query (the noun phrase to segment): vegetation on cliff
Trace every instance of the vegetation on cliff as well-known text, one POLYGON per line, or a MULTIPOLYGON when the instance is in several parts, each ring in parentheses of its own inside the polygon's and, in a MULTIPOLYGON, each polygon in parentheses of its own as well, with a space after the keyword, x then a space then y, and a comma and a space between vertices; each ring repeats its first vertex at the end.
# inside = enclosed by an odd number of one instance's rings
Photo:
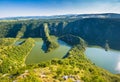
POLYGON ((0 67, 0 73, 4 74, 5 73, 15 72, 20 68, 25 66, 25 59, 27 55, 28 55, 31 50, 32 46, 34 46, 34 42, 33 44, 34 40, 30 38, 26 40, 22 45, 16 46, 12 45, 8 46, 3 46, 2 51, 0 53, 0 58, 1 62, 0 67))
POLYGON ((11 82, 15 81, 22 82, 52 82, 61 82, 59 81, 68 82, 72 81, 91 82, 119 82, 120 80, 120 76, 118 75, 112 74, 105 70, 96 66, 96 65, 86 58, 84 54, 85 46, 85 40, 88 44, 93 45, 97 45, 104 46, 106 39, 107 41, 108 39, 110 48, 116 49, 120 49, 119 43, 120 41, 119 35, 120 30, 119 25, 120 27, 120 19, 105 19, 93 18, 90 18, 86 19, 81 19, 76 21, 72 20, 61 19, 47 20, 34 20, 22 21, 6 22, 0 23, 0 81, 3 82, 11 82), (58 42, 53 39, 49 36, 53 35, 56 36, 60 39, 73 46, 64 59, 53 59, 49 61, 45 62, 40 62, 39 64, 35 64, 27 65, 25 63, 26 56, 30 53, 31 50, 34 45, 34 40, 32 39, 34 37, 37 37, 42 38, 47 47, 46 52, 51 52, 58 47, 59 47, 58 42), (14 46, 16 45, 13 45, 15 41, 19 39, 20 38, 28 38, 20 45, 14 46), (33 37, 29 38, 27 37, 33 37))
POLYGON ((44 33, 45 37, 44 35, 43 39, 45 43, 47 48, 46 52, 49 52, 57 48, 58 46, 59 48, 59 44, 54 40, 52 40, 49 34, 48 24, 46 23, 44 23, 44 31, 45 35, 44 33))
POLYGON ((98 67, 85 57, 84 52, 84 50, 82 46, 78 44, 79 45, 74 46, 68 53, 68 57, 64 59, 54 59, 46 62, 42 62, 38 64, 33 64, 22 67, 20 68, 22 69, 18 69, 15 72, 16 68, 14 68, 14 74, 13 72, 5 75, 0 75, 0 79, 1 81, 10 82, 14 81, 23 82, 41 82, 46 82, 44 81, 51 82, 62 82, 60 81, 67 82, 79 81, 84 82, 119 82, 120 78, 118 75, 114 75, 98 67))

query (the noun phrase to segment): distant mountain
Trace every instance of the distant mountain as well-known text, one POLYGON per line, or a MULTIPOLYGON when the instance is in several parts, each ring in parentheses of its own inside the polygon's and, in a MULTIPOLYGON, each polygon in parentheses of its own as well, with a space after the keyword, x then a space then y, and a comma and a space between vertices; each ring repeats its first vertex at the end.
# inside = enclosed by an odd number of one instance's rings
POLYGON ((57 19, 61 18, 66 19, 64 18, 70 19, 74 19, 79 18, 77 19, 86 18, 120 18, 120 14, 112 13, 105 13, 101 14, 72 14, 64 15, 60 15, 46 16, 26 16, 14 17, 10 17, 0 18, 0 20, 23 20, 36 19, 57 19))

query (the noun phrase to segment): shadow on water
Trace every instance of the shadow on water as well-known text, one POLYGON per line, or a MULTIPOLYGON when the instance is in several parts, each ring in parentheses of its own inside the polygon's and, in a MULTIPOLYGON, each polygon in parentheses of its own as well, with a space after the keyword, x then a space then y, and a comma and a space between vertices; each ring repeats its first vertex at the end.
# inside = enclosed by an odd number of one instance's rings
MULTIPOLYGON (((64 56, 63 57, 62 59, 66 58, 70 55, 68 53, 64 56)), ((69 52, 71 50, 67 51, 69 52)))
POLYGON ((66 44, 62 41, 59 41, 60 46, 58 48, 51 52, 47 53, 45 52, 46 50, 46 45, 44 41, 43 40, 39 40, 34 43, 36 43, 28 57, 26 59, 26 64, 36 63, 40 63, 41 62, 50 60, 56 58, 61 59, 62 58, 66 58, 68 52, 71 48, 71 47, 64 45, 66 44))
POLYGON ((16 41, 15 44, 16 46, 21 45, 26 41, 24 40, 22 41, 16 41))
POLYGON ((25 41, 26 40, 22 41, 18 44, 21 45, 25 42, 25 41))
POLYGON ((46 44, 44 41, 41 49, 45 52, 43 53, 45 53, 47 49, 46 44))
MULTIPOLYGON (((68 45, 68 44, 61 40, 58 40, 58 42, 60 45, 67 46, 71 48, 73 46, 68 45)), ((68 54, 70 50, 62 57, 63 59, 68 57, 70 55, 68 54)))

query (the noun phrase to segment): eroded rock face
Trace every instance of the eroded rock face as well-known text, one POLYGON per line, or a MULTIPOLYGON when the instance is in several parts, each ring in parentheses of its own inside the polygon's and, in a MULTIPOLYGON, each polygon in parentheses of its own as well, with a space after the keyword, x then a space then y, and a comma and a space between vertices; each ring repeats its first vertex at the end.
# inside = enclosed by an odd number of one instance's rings
POLYGON ((85 41, 81 38, 80 37, 69 34, 67 35, 65 35, 59 38, 60 39, 69 44, 69 45, 73 45, 72 46, 80 44, 81 46, 85 47, 85 41))
POLYGON ((0 25, 0 37, 16 37, 23 26, 24 25, 26 26, 26 30, 24 31, 23 32, 23 38, 34 37, 44 37, 45 35, 45 33, 43 25, 45 23, 49 24, 48 25, 48 30, 50 35, 54 35, 60 37, 69 34, 71 34, 75 36, 78 36, 84 39, 88 44, 93 45, 98 45, 103 47, 107 39, 109 43, 109 47, 115 49, 119 49, 120 51, 120 37, 119 39, 120 31, 120 19, 112 18, 84 18, 86 19, 81 19, 74 21, 64 20, 64 19, 60 21, 54 20, 46 21, 48 20, 32 22, 31 21, 25 22, 26 21, 21 22, 11 23, 10 22, 2 23, 0 25))
POLYGON ((106 19, 94 18, 91 18, 87 19, 83 19, 75 21, 70 23, 65 27, 64 31, 66 34, 70 34, 81 37, 86 41, 87 41, 88 44, 93 45, 98 45, 104 47, 104 45, 107 39, 109 43, 109 45, 110 47, 116 49, 120 49, 120 47, 117 45, 120 45, 120 37, 119 39, 120 31, 120 19, 106 19))

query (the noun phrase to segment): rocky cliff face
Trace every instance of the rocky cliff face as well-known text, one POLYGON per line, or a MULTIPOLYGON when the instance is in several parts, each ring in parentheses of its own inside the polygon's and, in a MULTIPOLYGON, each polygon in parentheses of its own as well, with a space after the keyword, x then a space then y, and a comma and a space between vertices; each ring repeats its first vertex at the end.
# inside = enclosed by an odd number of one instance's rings
POLYGON ((68 24, 64 30, 65 35, 66 34, 70 34, 75 35, 81 37, 89 43, 87 44, 93 45, 97 45, 104 46, 104 45, 106 41, 107 40, 110 47, 116 49, 120 49, 120 47, 117 45, 120 45, 120 40, 119 35, 120 37, 120 19, 104 19, 93 18, 89 19, 86 19, 78 20, 74 22, 68 24))
POLYGON ((57 19, 48 21, 47 20, 41 21, 43 22, 35 21, 37 22, 31 21, 33 22, 29 21, 25 22, 24 21, 17 23, 19 22, 13 23, 6 23, 0 24, 0 37, 13 37, 17 36, 18 31, 22 28, 22 25, 26 24, 26 31, 22 34, 24 34, 23 36, 24 38, 31 37, 43 37, 45 33, 44 32, 43 23, 45 23, 45 21, 48 25, 49 34, 52 35, 54 35, 60 37, 69 34, 76 36, 82 37, 89 45, 94 45, 105 46, 106 39, 108 41, 109 47, 115 49, 119 49, 120 51, 120 37, 119 39, 120 33, 120 19, 114 18, 84 18, 86 19, 81 19, 74 21, 68 21, 64 20, 60 21, 57 21, 57 19))

